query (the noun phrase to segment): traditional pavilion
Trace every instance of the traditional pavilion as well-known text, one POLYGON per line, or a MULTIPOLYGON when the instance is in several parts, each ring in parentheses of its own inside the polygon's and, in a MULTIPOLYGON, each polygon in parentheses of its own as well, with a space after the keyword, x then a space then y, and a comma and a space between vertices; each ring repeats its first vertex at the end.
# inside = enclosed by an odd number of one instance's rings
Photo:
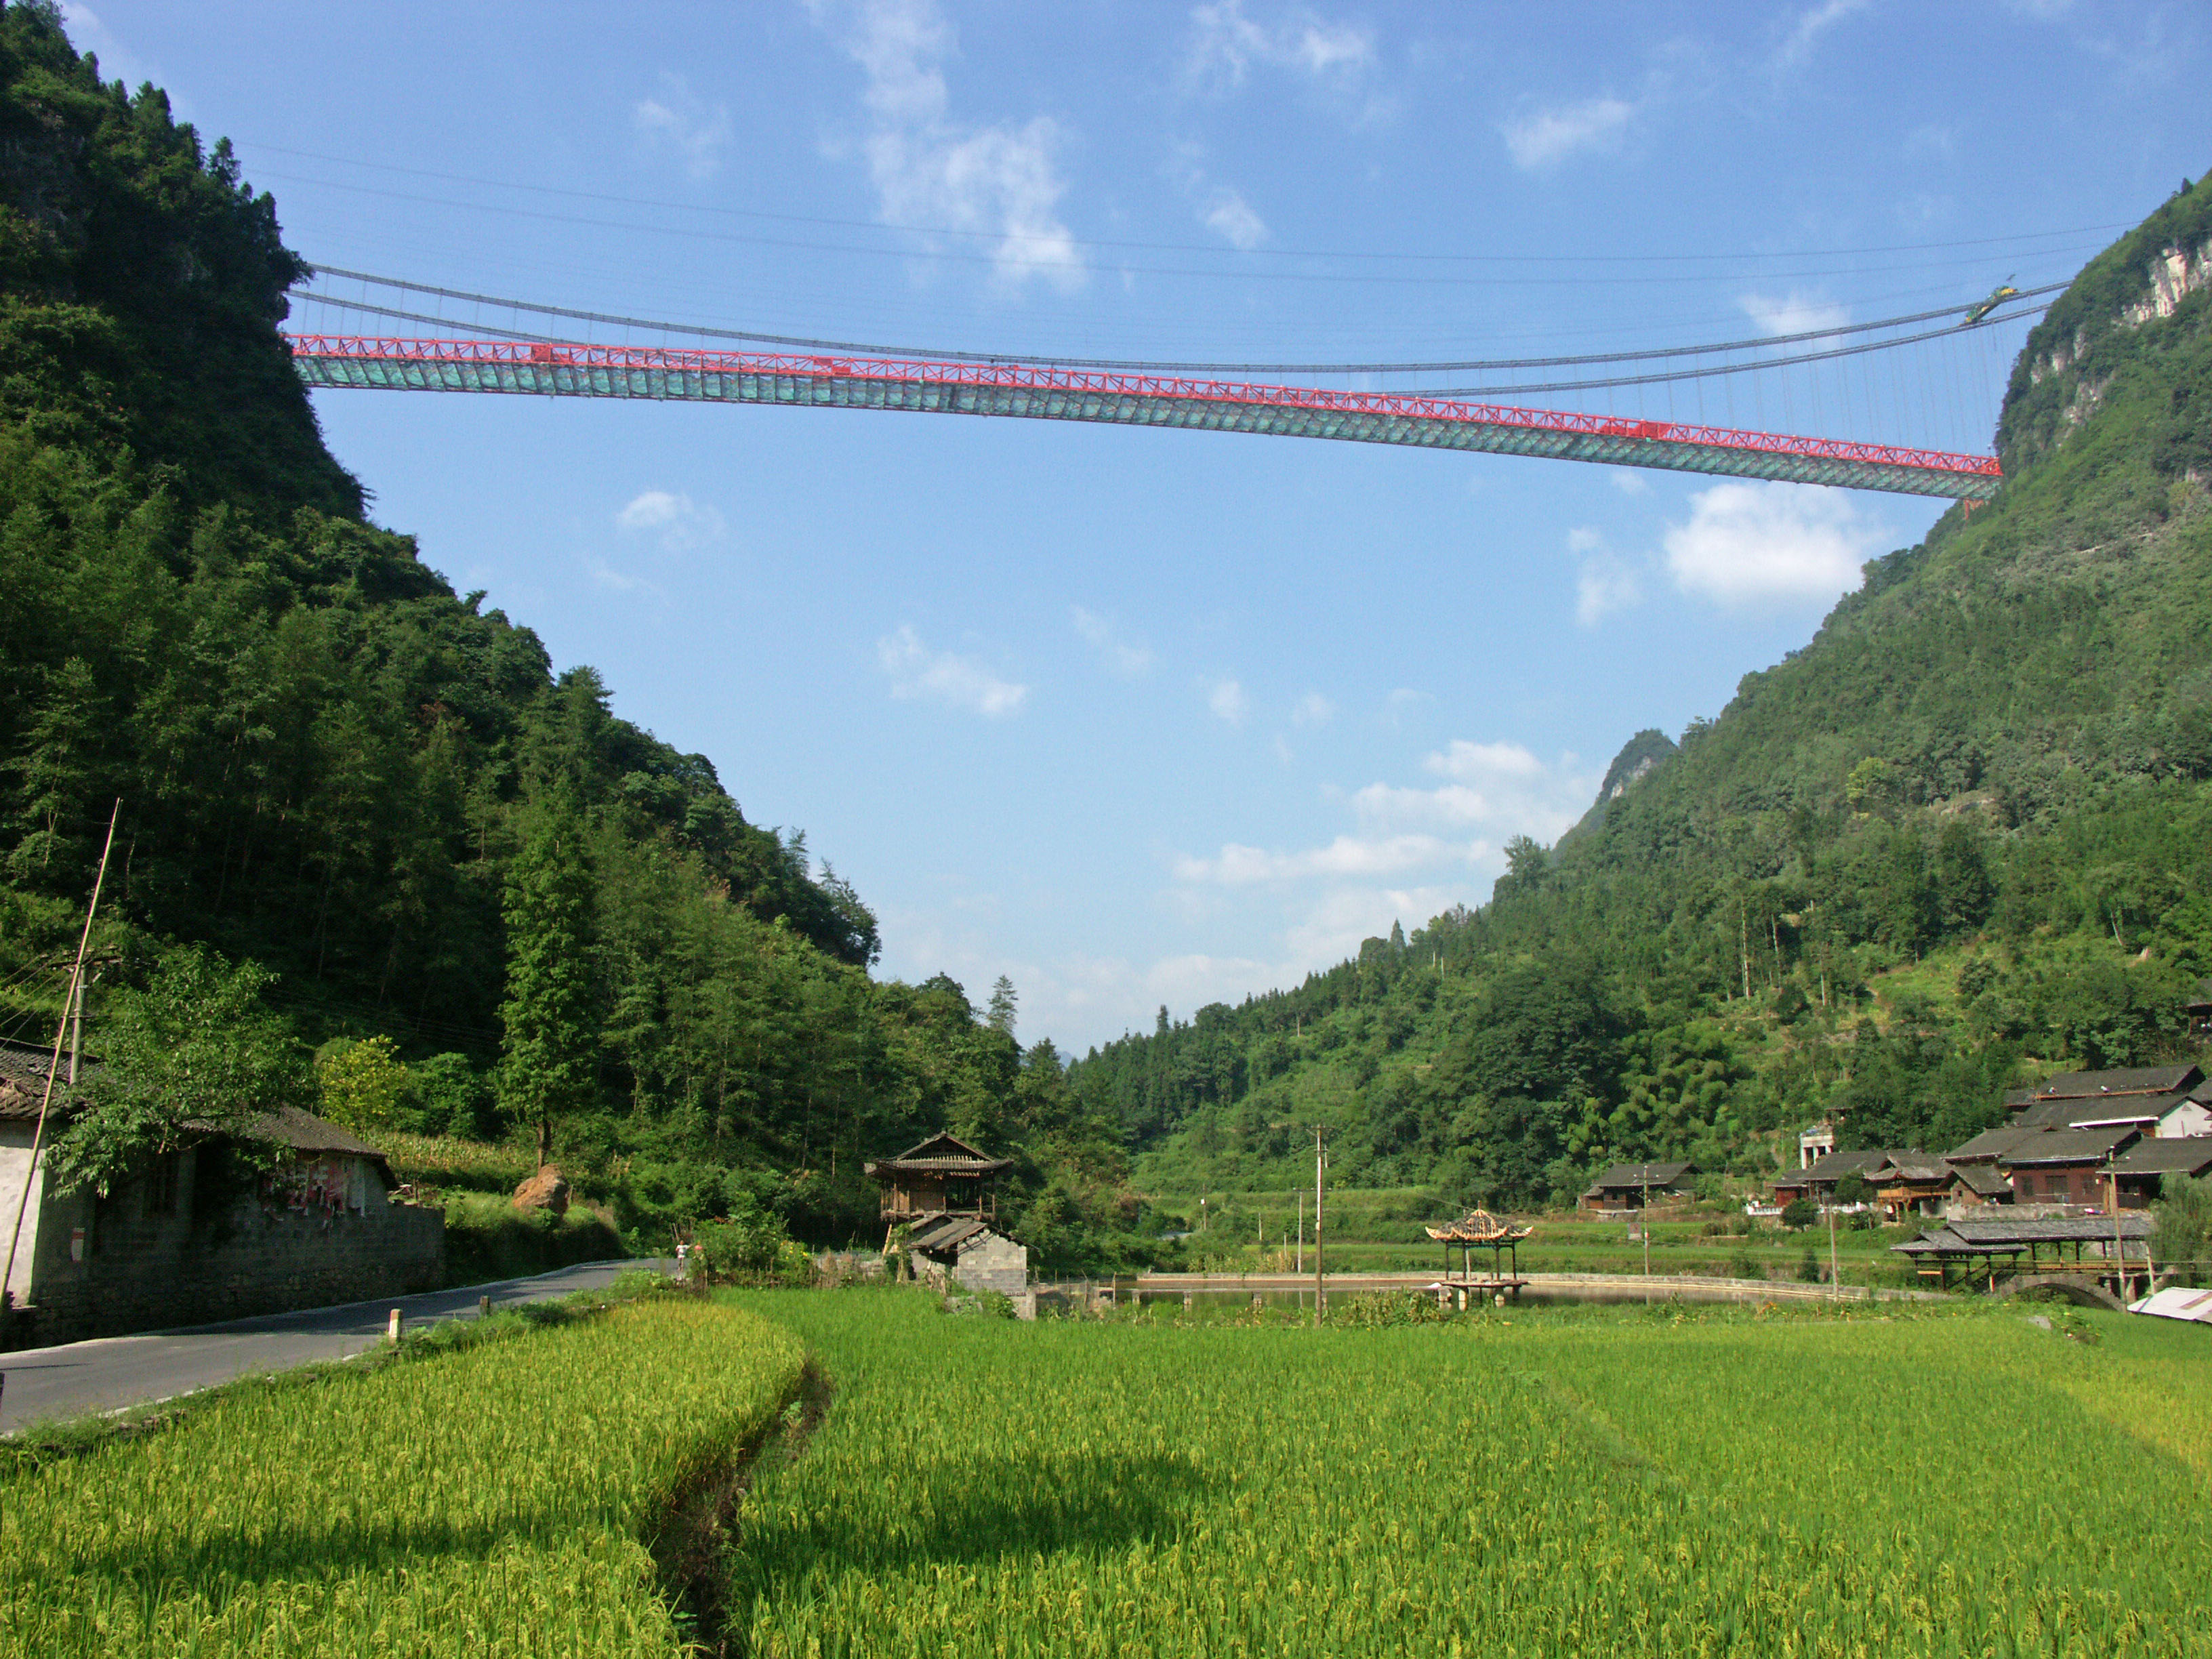
POLYGON ((1528 1225, 1516 1226, 1478 1207, 1455 1221, 1424 1226, 1429 1238, 1444 1246, 1445 1275, 1436 1286, 1441 1300, 1456 1291, 1463 1307, 1468 1291, 1510 1293, 1516 1299, 1527 1281, 1517 1273, 1517 1244, 1534 1231, 1528 1225), (1478 1279, 1470 1266, 1473 1249, 1488 1249, 1492 1258, 1488 1277, 1478 1279), (1460 1273, 1453 1275, 1449 1257, 1454 1245, 1461 1249, 1460 1273))
POLYGON ((947 1132, 937 1134, 893 1157, 865 1163, 864 1172, 882 1185, 878 1212, 889 1225, 910 1224, 937 1217, 968 1217, 987 1224, 996 1223, 995 1185, 998 1178, 1013 1165, 1011 1158, 995 1158, 947 1132))

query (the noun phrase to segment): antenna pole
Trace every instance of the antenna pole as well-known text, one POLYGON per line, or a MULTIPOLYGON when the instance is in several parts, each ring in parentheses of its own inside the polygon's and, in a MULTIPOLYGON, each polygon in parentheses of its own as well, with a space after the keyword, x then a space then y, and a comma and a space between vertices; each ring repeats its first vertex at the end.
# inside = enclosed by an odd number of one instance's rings
MULTIPOLYGON (((63 1016, 58 1029, 15 1217, 9 1237, 5 1268, 0 1270, 0 1316, 12 1311, 12 1301, 7 1298, 22 1225, 43 1141, 56 1076, 62 1062, 64 1046, 75 1021, 81 1043, 82 1008, 81 1000, 83 964, 110 856, 121 802, 118 797, 112 811, 93 892, 71 972, 63 1016)), ((70 1079, 73 1086, 76 1074, 76 1053, 71 1052, 70 1079)))

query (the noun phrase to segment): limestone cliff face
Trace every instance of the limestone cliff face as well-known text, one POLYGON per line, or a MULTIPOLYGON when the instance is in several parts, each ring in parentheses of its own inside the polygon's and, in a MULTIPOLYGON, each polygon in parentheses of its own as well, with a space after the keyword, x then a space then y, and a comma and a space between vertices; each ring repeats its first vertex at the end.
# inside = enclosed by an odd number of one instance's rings
POLYGON ((2008 476, 2067 441, 2104 404, 2115 372, 2145 348, 2145 335, 2181 325, 2206 302, 2200 296, 2212 288, 2212 178, 2179 192, 2136 229, 2090 264, 2028 337, 2008 389, 1996 440, 2008 476))

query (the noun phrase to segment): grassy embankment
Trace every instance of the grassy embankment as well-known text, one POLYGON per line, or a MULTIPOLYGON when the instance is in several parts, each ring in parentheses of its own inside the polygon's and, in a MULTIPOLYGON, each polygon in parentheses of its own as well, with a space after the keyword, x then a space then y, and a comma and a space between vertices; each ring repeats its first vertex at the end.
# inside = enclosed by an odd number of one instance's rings
POLYGON ((1825 1318, 1586 1310, 1474 1316, 1442 1327, 1323 1331, 947 1319, 911 1292, 746 1293, 735 1299, 805 1337, 837 1381, 836 1404, 803 1459, 760 1481, 745 1501, 726 1604, 744 1650, 762 1659, 965 1652, 1010 1655, 2212 1655, 2212 1631, 2197 1613, 2212 1528, 2203 1422, 2212 1401, 2201 1332, 2113 1316, 2063 1315, 2045 1332, 2011 1310, 1948 1306, 1910 1317, 1825 1318))
POLYGON ((81 1455, 0 1465, 0 1652, 58 1658, 115 1654, 518 1656, 672 1656, 681 1634, 649 1546, 677 1500, 770 1430, 798 1393, 803 1354, 797 1337, 734 1308, 660 1298, 556 1328, 383 1367, 337 1366, 222 1391, 168 1431, 111 1441, 81 1455))
POLYGON ((509 1201, 515 1188, 534 1173, 535 1159, 530 1151, 516 1146, 379 1130, 371 1138, 387 1155, 398 1180, 415 1187, 418 1199, 441 1206, 447 1219, 447 1283, 459 1285, 538 1273, 580 1262, 616 1259, 629 1255, 611 1212, 591 1181, 572 1178, 572 1203, 565 1216, 515 1211, 509 1201))

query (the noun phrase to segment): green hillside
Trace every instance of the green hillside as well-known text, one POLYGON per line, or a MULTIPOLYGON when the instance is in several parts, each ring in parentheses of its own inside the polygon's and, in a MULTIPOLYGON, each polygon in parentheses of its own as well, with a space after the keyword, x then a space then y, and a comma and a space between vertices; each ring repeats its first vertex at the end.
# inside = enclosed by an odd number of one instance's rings
POLYGON ((878 932, 866 905, 793 834, 751 823, 704 756, 682 754, 619 716, 590 668, 556 673, 535 635, 421 563, 413 542, 364 518, 361 487, 326 451, 277 329, 302 262, 282 244, 275 203, 245 183, 227 143, 208 147, 150 85, 131 94, 72 50, 50 4, 0 10, 0 1036, 46 1037, 112 806, 121 800, 90 1041, 158 1055, 192 948, 275 975, 259 991, 270 1086, 307 1108, 356 1112, 365 1129, 499 1139, 552 1115, 553 1152, 646 1243, 665 1246, 669 1223, 765 1204, 808 1236, 842 1242, 875 1217, 859 1162, 945 1125, 1021 1153, 1013 1213, 1048 1260, 1125 1243, 1119 1146, 1076 1108, 1048 1045, 1024 1053, 949 979, 915 988, 871 981, 878 932), (308 1064, 380 1038, 334 1095, 308 1064), (509 972, 520 942, 537 954, 538 981, 509 972))
POLYGON ((1141 1178, 1166 1190, 1285 1188, 1297 1182, 1316 1122, 1332 1128, 1336 1178, 1352 1186, 1434 1185, 1446 1196, 1528 1205, 1565 1197, 1609 1159, 1676 1154, 1745 1177, 1770 1167, 1777 1133, 1835 1109, 1850 1143, 1950 1146, 1994 1118, 2002 1087, 2039 1066, 2136 1064, 2185 1049, 2181 991, 2212 963, 2212 185, 2179 193, 2089 265, 2029 337, 1998 425, 2008 482, 1986 507, 1947 514, 1923 543, 1876 561, 1802 651, 1743 680, 1729 707, 1673 743, 1646 731, 1623 749, 1589 816, 1550 851, 1518 842, 1489 904, 1390 937, 1306 983, 1108 1045, 1073 1068, 1079 1089, 1129 1125, 1141 1178), (2185 267, 2200 285, 2176 299, 2172 276, 2185 267))

